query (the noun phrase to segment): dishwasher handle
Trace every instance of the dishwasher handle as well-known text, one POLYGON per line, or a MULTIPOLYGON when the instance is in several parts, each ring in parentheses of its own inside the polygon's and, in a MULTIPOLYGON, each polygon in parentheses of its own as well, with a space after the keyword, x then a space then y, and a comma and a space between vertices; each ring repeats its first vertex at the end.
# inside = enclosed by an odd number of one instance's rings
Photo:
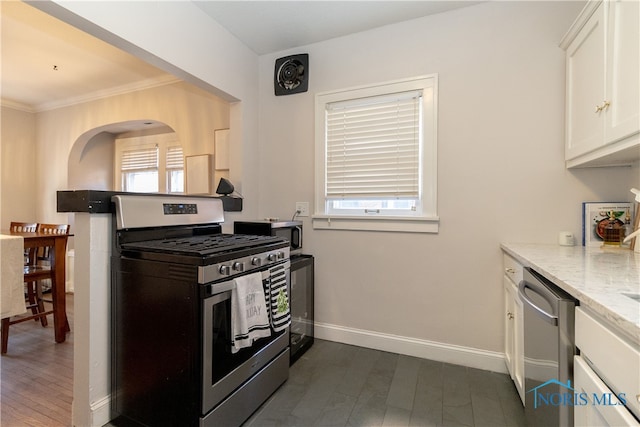
POLYGON ((558 316, 549 313, 537 306, 533 300, 526 294, 525 290, 528 289, 543 298, 553 306, 554 302, 544 289, 540 289, 534 284, 523 280, 519 282, 518 289, 519 296, 523 303, 533 308, 540 318, 554 326, 558 326, 558 316))

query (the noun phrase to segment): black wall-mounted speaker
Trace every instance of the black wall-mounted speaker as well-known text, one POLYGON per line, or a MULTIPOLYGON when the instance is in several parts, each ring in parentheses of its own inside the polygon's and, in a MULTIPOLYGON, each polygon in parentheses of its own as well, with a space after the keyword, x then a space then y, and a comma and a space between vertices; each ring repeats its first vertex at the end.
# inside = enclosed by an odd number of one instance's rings
POLYGON ((309 75, 308 54, 298 54, 280 58, 275 61, 274 86, 276 96, 286 95, 304 92, 308 91, 308 79, 309 75))
POLYGON ((217 195, 218 194, 227 195, 232 194, 235 189, 232 183, 228 180, 224 178, 220 178, 219 184, 216 190, 217 195))

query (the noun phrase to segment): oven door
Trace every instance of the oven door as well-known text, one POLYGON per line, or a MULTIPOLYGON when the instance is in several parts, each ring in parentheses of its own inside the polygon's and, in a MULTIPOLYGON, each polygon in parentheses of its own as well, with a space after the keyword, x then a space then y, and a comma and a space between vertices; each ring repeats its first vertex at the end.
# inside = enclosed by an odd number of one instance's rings
MULTIPOLYGON (((251 347, 244 348, 235 353, 231 352, 231 293, 235 283, 231 280, 225 282, 208 285, 215 289, 215 294, 203 300, 203 390, 202 415, 206 414, 217 406, 244 383, 262 369, 281 353, 288 348, 289 338, 289 328, 279 332, 271 331, 271 336, 257 339, 251 347)), ((281 277, 284 270, 288 291, 290 295, 290 261, 274 267, 270 267, 267 275, 270 279, 262 281, 265 287, 270 285, 271 278, 276 276, 274 272, 279 271, 281 277)))

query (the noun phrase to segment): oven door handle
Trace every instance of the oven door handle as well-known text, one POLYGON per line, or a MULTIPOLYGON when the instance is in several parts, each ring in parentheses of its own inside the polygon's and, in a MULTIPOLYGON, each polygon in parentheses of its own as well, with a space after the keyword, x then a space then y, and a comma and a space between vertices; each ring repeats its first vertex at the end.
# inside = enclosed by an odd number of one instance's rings
POLYGON ((212 295, 216 295, 229 291, 233 290, 236 286, 235 281, 231 280, 225 282, 211 285, 211 293, 212 295))

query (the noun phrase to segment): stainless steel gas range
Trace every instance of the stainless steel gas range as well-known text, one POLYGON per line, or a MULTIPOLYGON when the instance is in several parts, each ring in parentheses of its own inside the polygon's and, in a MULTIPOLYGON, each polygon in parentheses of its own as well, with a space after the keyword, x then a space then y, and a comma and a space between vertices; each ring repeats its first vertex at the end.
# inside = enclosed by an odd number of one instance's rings
POLYGON ((278 237, 222 234, 220 223, 224 220, 221 200, 213 198, 140 195, 117 195, 112 198, 116 206, 112 263, 112 425, 185 426, 239 426, 288 378, 289 356, 289 329, 270 325, 270 336, 256 339, 250 347, 232 350, 232 292, 238 278, 260 272, 267 306, 276 299, 271 290, 278 286, 288 296, 290 281, 289 242, 278 237))

